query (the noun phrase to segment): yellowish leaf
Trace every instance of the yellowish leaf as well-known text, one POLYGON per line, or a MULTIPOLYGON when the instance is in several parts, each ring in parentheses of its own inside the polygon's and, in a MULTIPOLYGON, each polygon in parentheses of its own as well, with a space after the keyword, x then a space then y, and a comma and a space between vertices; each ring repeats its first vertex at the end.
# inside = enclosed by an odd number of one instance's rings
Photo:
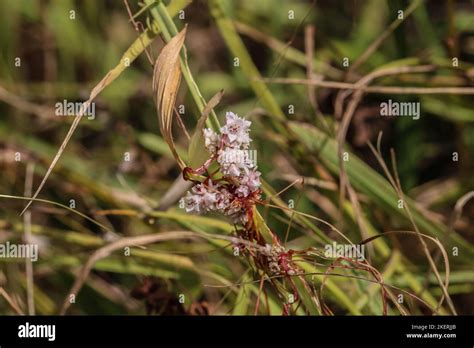
POLYGON ((186 27, 183 30, 170 40, 162 50, 155 63, 153 81, 153 88, 156 98, 157 111, 159 122, 160 130, 164 139, 167 143, 171 150, 173 155, 181 169, 185 169, 186 165, 179 155, 174 144, 172 133, 173 110, 178 92, 181 78, 180 52, 184 42, 186 31, 186 27))

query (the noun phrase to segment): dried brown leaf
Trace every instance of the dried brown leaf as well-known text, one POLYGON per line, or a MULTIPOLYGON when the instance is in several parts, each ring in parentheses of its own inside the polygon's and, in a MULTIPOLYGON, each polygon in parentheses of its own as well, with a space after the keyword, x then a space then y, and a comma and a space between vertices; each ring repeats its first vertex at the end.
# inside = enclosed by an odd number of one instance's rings
POLYGON ((160 130, 164 139, 167 143, 180 167, 184 169, 186 165, 179 155, 174 144, 172 133, 173 110, 179 88, 181 77, 180 52, 184 42, 186 31, 186 27, 183 30, 170 40, 162 50, 155 63, 153 81, 153 88, 156 98, 157 113, 159 122, 160 130))

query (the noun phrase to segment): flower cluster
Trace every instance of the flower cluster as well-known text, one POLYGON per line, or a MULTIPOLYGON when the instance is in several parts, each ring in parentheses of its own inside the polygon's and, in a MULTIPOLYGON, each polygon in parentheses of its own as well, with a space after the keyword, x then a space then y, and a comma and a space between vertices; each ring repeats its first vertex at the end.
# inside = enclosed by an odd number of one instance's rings
POLYGON ((213 183, 212 180, 206 180, 206 182, 195 185, 187 194, 185 198, 185 208, 187 212, 204 213, 214 211, 219 212, 232 217, 235 222, 241 221, 244 222, 244 218, 242 208, 235 200, 234 195, 223 185, 213 183))
POLYGON ((220 128, 219 134, 210 129, 204 129, 205 146, 211 156, 219 165, 222 178, 218 179, 208 178, 203 182, 196 185, 187 193, 185 200, 187 212, 205 213, 211 211, 217 211, 233 218, 234 222, 246 223, 247 219, 246 202, 250 199, 258 199, 260 195, 260 173, 249 155, 249 145, 251 141, 249 134, 251 122, 239 117, 229 111, 226 115, 226 124, 220 128))
POLYGON ((262 252, 262 253, 266 258, 267 263, 271 273, 275 275, 282 275, 280 274, 293 275, 298 274, 298 270, 296 266, 291 261, 292 250, 288 251, 280 244, 276 244, 270 245, 271 244, 266 244, 262 252))

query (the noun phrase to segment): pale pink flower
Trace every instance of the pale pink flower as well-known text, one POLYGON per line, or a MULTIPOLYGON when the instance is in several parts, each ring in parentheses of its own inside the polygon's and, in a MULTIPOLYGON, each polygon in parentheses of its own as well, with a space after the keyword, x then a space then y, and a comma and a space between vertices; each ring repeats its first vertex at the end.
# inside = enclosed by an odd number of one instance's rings
POLYGON ((234 147, 238 147, 242 146, 247 148, 251 140, 249 134, 249 129, 251 122, 239 117, 235 114, 231 112, 226 112, 226 125, 220 128, 221 134, 226 135, 230 146, 234 147))
POLYGON ((261 184, 260 180, 260 176, 261 174, 259 171, 255 170, 251 170, 244 174, 241 180, 241 185, 244 185, 249 188, 249 190, 253 192, 254 191, 259 188, 261 184))
POLYGON ((223 188, 222 188, 217 192, 216 197, 216 201, 215 208, 220 211, 223 212, 229 205, 232 199, 232 195, 227 189, 223 188))
POLYGON ((198 195, 187 192, 187 194, 185 198, 185 208, 186 212, 193 212, 200 213, 201 209, 201 207, 202 197, 198 195))
POLYGON ((244 185, 242 185, 238 187, 235 192, 240 197, 247 197, 250 193, 249 187, 244 185))
POLYGON ((253 193, 260 187, 260 173, 251 159, 247 150, 251 140, 249 133, 251 122, 239 117, 230 111, 226 113, 226 123, 220 130, 219 134, 210 129, 203 129, 205 146, 212 155, 218 154, 216 160, 220 167, 220 172, 225 176, 237 179, 226 183, 214 182, 210 179, 195 185, 187 194, 185 198, 185 207, 187 212, 202 213, 212 211, 217 211, 231 218, 233 222, 245 224, 248 218, 246 210, 241 200, 253 193))
POLYGON ((206 127, 203 131, 205 144, 206 149, 212 154, 214 154, 217 150, 218 145, 220 138, 218 134, 211 129, 207 128, 206 127))
POLYGON ((254 166, 254 165, 249 156, 248 151, 239 149, 230 148, 226 148, 219 151, 217 162, 220 164, 222 173, 229 176, 236 177, 240 177, 244 173, 254 166))
POLYGON ((206 192, 202 197, 202 201, 204 208, 206 208, 208 210, 213 210, 214 206, 217 201, 216 192, 206 192))

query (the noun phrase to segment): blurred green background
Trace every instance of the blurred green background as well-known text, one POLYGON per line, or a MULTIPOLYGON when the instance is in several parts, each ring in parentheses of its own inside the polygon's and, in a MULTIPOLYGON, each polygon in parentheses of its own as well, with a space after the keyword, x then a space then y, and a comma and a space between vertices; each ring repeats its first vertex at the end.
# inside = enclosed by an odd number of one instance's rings
MULTIPOLYGON (((309 102, 307 85, 268 83, 269 96, 258 95, 256 68, 262 77, 307 78, 305 29, 313 24, 312 76, 317 80, 348 81, 347 70, 396 19, 399 10, 414 9, 387 37, 376 51, 354 71, 349 83, 382 66, 434 64, 440 68, 431 73, 389 76, 376 81, 376 85, 433 87, 474 85, 474 1, 383 1, 379 0, 329 1, 250 0, 236 1, 180 1, 165 2, 179 30, 187 24, 186 44, 190 69, 197 85, 206 101, 222 88, 226 92, 216 111, 221 122, 227 110, 249 118, 252 123, 252 147, 257 150, 259 170, 276 193, 302 175, 306 178, 305 188, 298 184, 280 195, 283 201, 302 211, 338 225, 357 242, 362 239, 349 202, 341 217, 338 213, 338 174, 328 161, 336 155, 317 151, 310 143, 317 137, 289 123, 306 124, 333 139, 339 119, 335 118, 336 89, 316 88, 317 109, 309 102), (239 46, 232 34, 238 33, 244 46, 239 46), (291 137, 281 129, 293 129, 291 137), (453 57, 458 58, 458 66, 453 67, 453 57), (231 22, 235 33, 225 25, 231 22), (349 67, 342 64, 348 57, 349 67)), ((34 202, 32 209, 32 233, 40 248, 40 260, 34 264, 34 290, 36 314, 56 314, 80 267, 94 250, 113 238, 181 229, 231 234, 233 227, 221 217, 197 218, 184 213, 177 203, 165 212, 154 210, 180 172, 159 132, 151 84, 153 67, 143 53, 95 98, 95 119, 83 119, 39 197, 70 206, 106 225, 114 233, 107 233, 84 218, 53 205, 34 202), (103 215, 99 211, 111 209, 134 210, 138 215, 103 215)), ((57 101, 83 102, 101 79, 122 60, 122 55, 138 37, 123 1, 67 0, 0 0, 0 194, 24 196, 27 166, 34 166, 33 190, 37 187, 72 123, 73 117, 57 117, 54 112, 57 101)), ((474 104, 472 95, 403 95, 367 94, 357 108, 347 136, 347 146, 373 174, 382 172, 366 141, 374 143, 382 130, 384 157, 389 163, 389 147, 396 151, 398 170, 403 189, 427 214, 418 219, 423 233, 455 236, 465 242, 462 257, 449 257, 452 263, 450 291, 459 313, 474 314, 474 275, 472 253, 474 249, 474 204, 467 202, 460 217, 449 227, 456 201, 474 188, 474 104), (388 100, 421 102, 421 118, 415 121, 410 118, 383 119, 380 115, 380 103, 388 100), (459 161, 453 161, 453 153, 458 153, 459 161)), ((133 259, 117 252, 98 262, 69 312, 76 314, 253 314, 259 284, 229 286, 253 278, 245 260, 235 259, 226 243, 168 241, 145 249, 133 248, 133 259), (211 282, 225 287, 206 287, 211 282)), ((386 250, 380 247, 373 254, 373 262, 388 273, 385 281, 424 297, 439 298, 442 293, 413 237, 384 237, 386 250), (403 266, 385 269, 390 260, 403 266)), ((356 167, 350 168, 364 213, 374 233, 411 228, 406 218, 397 213, 394 193, 380 187, 356 167)), ((359 281, 340 279, 335 282, 346 295, 346 301, 333 292, 327 298, 336 314, 381 314, 378 287, 359 281)), ((26 285, 24 261, 0 259, 0 284, 24 312, 26 285)), ((0 242, 21 240, 24 219, 18 215, 26 202, 0 197, 0 242)), ((289 247, 324 246, 323 238, 307 236, 317 230, 331 239, 338 238, 326 227, 295 220, 291 226, 289 247)), ((176 104, 184 106, 181 117, 189 133, 193 130, 200 113, 184 81, 176 104)), ((291 217, 278 210, 261 209, 270 226, 284 240, 291 217)), ((148 30, 157 24, 150 5, 135 18, 148 30)), ((154 61, 165 43, 157 36, 148 50, 154 61)), ((179 150, 186 154, 187 138, 177 126, 175 136, 179 150)), ((413 314, 429 313, 416 301, 407 304, 413 314)), ((0 314, 11 314, 15 312, 0 296, 0 314)), ((269 295, 273 314, 281 314, 278 300, 269 295)), ((129 0, 131 12, 136 13, 145 5, 129 0)), ((455 238, 446 244, 449 254, 459 241, 455 238)), ((444 271, 442 259, 438 258, 439 267, 444 271)))

